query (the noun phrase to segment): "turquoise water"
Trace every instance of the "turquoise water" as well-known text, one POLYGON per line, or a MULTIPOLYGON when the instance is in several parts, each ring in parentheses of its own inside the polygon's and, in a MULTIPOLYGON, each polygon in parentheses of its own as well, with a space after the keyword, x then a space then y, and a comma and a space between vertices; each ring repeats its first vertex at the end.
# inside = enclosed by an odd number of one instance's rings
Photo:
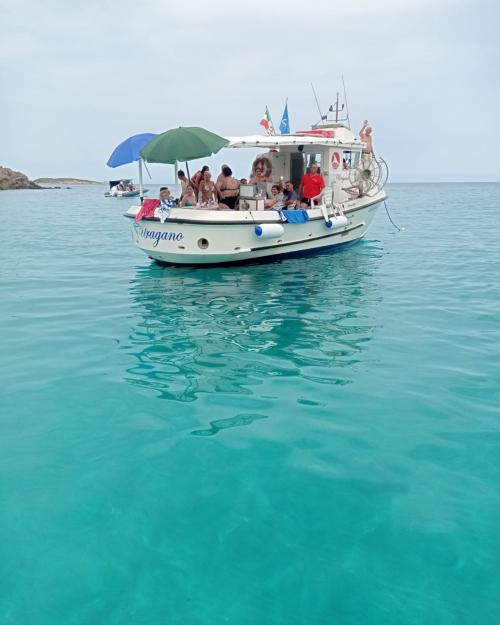
POLYGON ((389 205, 395 219, 407 228, 396 233, 381 210, 364 242, 336 253, 248 267, 198 269, 157 267, 132 246, 122 201, 102 198, 102 188, 0 193, 2 223, 0 397, 1 494, 0 621, 3 625, 220 625, 411 625, 492 624, 500 621, 500 244, 500 185, 392 185, 389 205))

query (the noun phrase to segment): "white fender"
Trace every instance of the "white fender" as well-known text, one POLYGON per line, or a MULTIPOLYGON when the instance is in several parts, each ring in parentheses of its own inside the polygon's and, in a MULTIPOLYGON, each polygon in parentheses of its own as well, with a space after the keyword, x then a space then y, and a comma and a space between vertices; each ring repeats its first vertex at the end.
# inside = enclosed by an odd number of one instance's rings
POLYGON ((268 224, 260 224, 255 227, 255 233, 257 237, 262 238, 278 238, 284 234, 284 229, 283 225, 276 223, 270 223, 268 224))
POLYGON ((328 219, 329 220, 325 222, 325 225, 329 228, 338 228, 346 226, 348 223, 348 219, 343 215, 339 215, 341 216, 335 216, 328 219))

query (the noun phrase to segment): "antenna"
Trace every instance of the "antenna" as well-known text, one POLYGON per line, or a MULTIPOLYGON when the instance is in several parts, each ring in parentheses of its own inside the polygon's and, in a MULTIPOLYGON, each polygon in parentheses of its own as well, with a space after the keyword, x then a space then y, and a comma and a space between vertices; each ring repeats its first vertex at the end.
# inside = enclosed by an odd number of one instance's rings
POLYGON ((322 114, 318 99, 312 82, 311 81, 311 86, 314 96, 318 109, 320 116, 320 118, 321 122, 327 119, 327 116, 325 116, 322 114))
MULTIPOLYGON (((335 123, 338 123, 339 119, 339 112, 343 111, 344 109, 344 103, 339 109, 339 94, 337 91, 336 96, 336 100, 335 109, 333 103, 329 108, 329 112, 335 112, 335 123)), ((341 121, 345 118, 343 118, 339 121, 341 121)))
POLYGON ((349 128, 350 128, 350 122, 348 106, 347 95, 344 78, 344 76, 342 73, 342 80, 344 95, 344 99, 346 110, 347 120, 349 128))

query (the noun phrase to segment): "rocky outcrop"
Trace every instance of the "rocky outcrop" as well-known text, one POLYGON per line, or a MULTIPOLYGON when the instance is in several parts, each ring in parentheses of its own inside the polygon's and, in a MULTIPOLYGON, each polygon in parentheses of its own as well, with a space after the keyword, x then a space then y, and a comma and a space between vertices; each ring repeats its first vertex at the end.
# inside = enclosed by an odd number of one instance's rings
POLYGON ((47 185, 47 184, 52 185, 56 184, 61 185, 61 184, 68 185, 96 185, 104 183, 92 180, 74 178, 37 178, 34 182, 38 184, 47 185))
POLYGON ((0 190, 23 189, 40 189, 41 187, 35 183, 29 180, 25 174, 0 166, 0 190))

